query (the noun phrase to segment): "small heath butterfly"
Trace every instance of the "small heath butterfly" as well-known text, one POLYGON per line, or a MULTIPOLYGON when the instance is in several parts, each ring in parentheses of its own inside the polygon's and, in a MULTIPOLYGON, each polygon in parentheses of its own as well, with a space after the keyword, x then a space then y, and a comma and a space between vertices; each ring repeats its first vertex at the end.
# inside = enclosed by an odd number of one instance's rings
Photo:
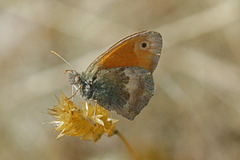
POLYGON ((98 104, 108 110, 113 110, 124 117, 132 121, 148 103, 154 93, 154 83, 152 74, 158 63, 160 57, 162 46, 162 37, 159 32, 151 31, 143 31, 131 35, 121 40, 111 47, 94 61, 90 65, 85 72, 80 73, 73 70, 70 72, 69 77, 70 84, 79 90, 81 96, 85 99, 96 102, 98 104))

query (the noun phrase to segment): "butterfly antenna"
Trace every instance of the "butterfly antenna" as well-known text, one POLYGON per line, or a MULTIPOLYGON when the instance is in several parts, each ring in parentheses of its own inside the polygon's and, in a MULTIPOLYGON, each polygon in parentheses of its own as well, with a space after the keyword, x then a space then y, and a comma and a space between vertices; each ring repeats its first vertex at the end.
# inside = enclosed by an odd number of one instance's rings
POLYGON ((76 71, 74 67, 72 65, 71 66, 69 62, 64 59, 64 58, 54 51, 51 51, 51 53, 52 53, 59 57, 60 58, 66 63, 74 70, 72 71, 76 71))

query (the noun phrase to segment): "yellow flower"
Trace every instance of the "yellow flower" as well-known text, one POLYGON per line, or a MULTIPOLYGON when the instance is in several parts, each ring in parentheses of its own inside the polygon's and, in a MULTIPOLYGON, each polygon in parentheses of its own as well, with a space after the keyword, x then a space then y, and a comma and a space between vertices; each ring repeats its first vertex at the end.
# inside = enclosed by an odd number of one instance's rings
POLYGON ((97 104, 95 108, 89 104, 81 103, 82 104, 82 108, 78 106, 75 104, 70 100, 61 92, 62 94, 62 101, 58 100, 59 104, 54 106, 52 109, 48 109, 48 114, 52 115, 56 120, 55 120, 51 122, 50 123, 55 125, 56 129, 56 131, 60 131, 62 132, 58 135, 57 139, 65 135, 70 136, 78 136, 82 138, 80 139, 87 140, 91 140, 95 142, 96 142, 100 139, 103 134, 107 134, 108 138, 109 137, 116 133, 115 124, 118 120, 113 119, 108 117, 108 111, 104 108, 98 105, 97 104))

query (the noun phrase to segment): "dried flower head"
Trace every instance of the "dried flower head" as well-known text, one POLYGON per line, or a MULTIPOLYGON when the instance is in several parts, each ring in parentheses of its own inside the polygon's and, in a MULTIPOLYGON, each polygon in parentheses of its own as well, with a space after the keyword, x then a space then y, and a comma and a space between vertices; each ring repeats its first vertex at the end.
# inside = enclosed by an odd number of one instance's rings
POLYGON ((81 103, 83 107, 80 107, 75 104, 70 100, 61 92, 62 94, 62 101, 58 100, 59 104, 54 106, 52 109, 48 109, 48 114, 52 115, 52 116, 57 119, 49 123, 56 125, 56 131, 60 131, 62 132, 58 135, 57 139, 65 135, 70 136, 78 136, 82 138, 80 139, 87 140, 91 140, 95 142, 96 142, 100 139, 103 134, 107 134, 108 137, 112 136, 115 132, 116 131, 115 126, 115 122, 119 121, 108 117, 108 111, 104 108, 98 105, 94 107, 87 103, 81 103))

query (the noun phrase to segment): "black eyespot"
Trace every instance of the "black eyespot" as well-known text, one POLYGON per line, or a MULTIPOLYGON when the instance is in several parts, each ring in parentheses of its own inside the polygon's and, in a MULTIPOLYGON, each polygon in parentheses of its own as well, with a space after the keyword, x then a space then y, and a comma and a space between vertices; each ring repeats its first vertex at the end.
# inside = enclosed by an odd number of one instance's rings
POLYGON ((143 49, 144 48, 147 47, 147 43, 143 42, 141 45, 143 49))
POLYGON ((140 49, 145 50, 147 50, 149 47, 149 42, 147 41, 143 41, 142 43, 141 41, 140 48, 140 49))

